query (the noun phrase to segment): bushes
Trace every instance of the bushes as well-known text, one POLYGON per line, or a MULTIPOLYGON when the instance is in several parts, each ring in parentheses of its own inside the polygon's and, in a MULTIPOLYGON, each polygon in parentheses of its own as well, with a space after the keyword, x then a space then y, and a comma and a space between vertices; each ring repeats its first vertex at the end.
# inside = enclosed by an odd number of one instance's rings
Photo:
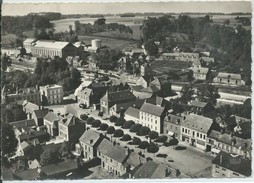
POLYGON ((134 136, 132 141, 134 145, 140 145, 141 141, 140 138, 136 137, 135 138, 134 136))
POLYGON ((155 153, 159 151, 159 147, 155 145, 152 145, 147 148, 147 152, 151 153, 155 153))
POLYGON ((166 142, 168 137, 164 135, 160 136, 154 141, 157 142, 166 142))
POLYGON ((123 135, 123 136, 120 140, 124 141, 128 141, 132 139, 130 135, 128 134, 127 134, 123 135))
POLYGON ((117 121, 117 117, 113 115, 114 116, 110 116, 110 120, 109 118, 110 122, 116 122, 117 121))
POLYGON ((99 112, 98 115, 98 116, 102 117, 103 116, 103 112, 99 112))
POLYGON ((81 114, 80 116, 80 120, 81 119, 85 121, 89 118, 88 117, 86 114, 81 114))
POLYGON ((113 134, 115 130, 116 129, 112 126, 109 126, 107 130, 107 134, 113 134))
POLYGON ((124 134, 123 130, 119 129, 118 129, 114 131, 114 133, 113 137, 122 137, 124 134))
POLYGON ((93 117, 89 117, 87 120, 87 124, 91 124, 94 120, 94 118, 93 117))
POLYGON ((150 139, 154 139, 158 138, 158 132, 154 131, 150 131, 149 134, 148 134, 150 139))
POLYGON ((145 149, 149 147, 149 143, 146 141, 141 141, 138 147, 141 149, 145 149))
POLYGON ((133 124, 134 126, 135 122, 131 120, 129 121, 125 121, 122 127, 124 129, 130 129, 133 124))
POLYGON ((100 126, 100 130, 105 131, 107 130, 108 126, 106 123, 102 123, 100 126))
POLYGON ((125 124, 125 119, 123 118, 118 118, 115 124, 117 126, 123 126, 124 122, 125 124))
POLYGON ((149 131, 150 133, 150 128, 149 128, 145 126, 144 126, 142 127, 141 127, 137 133, 137 135, 142 136, 148 135, 149 131))
POLYGON ((129 131, 132 132, 133 132, 137 133, 140 129, 142 126, 141 124, 135 124, 133 125, 132 125, 129 131))
POLYGON ((99 127, 101 125, 101 121, 99 120, 93 120, 91 124, 93 128, 94 127, 99 127))

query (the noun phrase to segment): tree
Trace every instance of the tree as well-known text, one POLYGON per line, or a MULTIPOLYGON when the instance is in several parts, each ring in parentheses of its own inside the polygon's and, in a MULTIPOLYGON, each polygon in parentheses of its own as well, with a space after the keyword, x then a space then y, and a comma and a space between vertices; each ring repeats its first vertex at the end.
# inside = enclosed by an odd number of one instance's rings
POLYGON ((21 71, 17 71, 14 76, 10 83, 10 84, 14 84, 15 86, 19 88, 23 88, 28 78, 28 75, 25 73, 21 71))
POLYGON ((104 25, 106 21, 106 19, 104 18, 100 18, 94 21, 94 25, 100 25, 98 26, 103 25, 104 25))
POLYGON ((71 76, 75 82, 80 82, 81 80, 81 75, 80 71, 75 68, 72 68, 71 72, 71 76))
POLYGON ((140 138, 136 137, 135 138, 134 136, 132 141, 134 145, 140 145, 141 141, 140 138))
POLYGON ((4 53, 1 57, 1 63, 2 69, 1 67, 2 71, 6 71, 7 67, 10 66, 11 66, 11 61, 10 57, 5 54, 7 53, 4 53))
POLYGON ((150 133, 150 128, 145 126, 142 126, 137 133, 137 135, 142 136, 148 135, 149 131, 150 133))
POLYGON ((80 116, 80 120, 81 119, 85 121, 89 118, 88 117, 86 114, 81 114, 80 116))
POLYGON ((122 138, 119 140, 126 141, 130 141, 132 139, 130 135, 128 134, 124 134, 122 138))
POLYGON ((91 124, 93 128, 94 127, 99 127, 101 125, 101 121, 99 120, 93 120, 91 124))
POLYGON ((135 122, 131 120, 127 121, 125 121, 122 127, 124 129, 130 129, 133 124, 134 126, 135 122))
POLYGON ((182 95, 181 98, 181 102, 185 104, 189 104, 187 103, 193 99, 194 91, 192 87, 190 86, 183 86, 181 90, 182 95))
POLYGON ((144 149, 147 149, 149 147, 149 143, 146 141, 141 141, 138 147, 138 148, 146 150, 144 149))
POLYGON ((159 147, 155 145, 152 145, 147 148, 147 152, 152 153, 154 153, 154 155, 155 157, 155 153, 158 152, 159 151, 159 147))
POLYGON ((24 153, 26 156, 28 160, 30 160, 39 159, 42 152, 42 149, 40 145, 35 145, 37 146, 29 146, 24 149, 24 153))
POLYGON ((115 130, 116 129, 112 126, 109 126, 107 130, 107 134, 113 134, 115 130))
POLYGON ((107 130, 108 126, 106 123, 102 123, 100 126, 100 130, 105 131, 107 130))
POLYGON ((154 42, 153 40, 148 40, 148 41, 144 43, 144 47, 145 49, 148 53, 148 55, 154 56, 158 54, 158 47, 154 42))
POLYGON ((2 150, 2 154, 4 155, 8 155, 16 151, 17 146, 18 142, 18 140, 17 140, 12 126, 7 123, 1 121, 2 129, 1 135, 2 137, 2 143, 1 141, 2 147, 1 145, 2 150))
POLYGON ((169 140, 169 144, 173 146, 173 149, 175 149, 175 146, 178 145, 179 141, 177 140, 179 139, 173 138, 169 140))
POLYGON ((59 157, 60 155, 58 151, 56 150, 50 149, 45 150, 41 155, 40 158, 40 164, 41 166, 45 166, 51 164, 57 163, 60 159, 59 157))
POLYGON ((89 117, 87 120, 87 124, 91 124, 94 120, 94 118, 93 117, 89 117))
POLYGON ((2 110, 1 117, 1 121, 5 123, 9 123, 14 121, 14 116, 12 110, 8 109, 9 108, 5 108, 3 109, 2 110))
POLYGON ((123 126, 124 122, 125 124, 125 119, 120 117, 121 118, 118 118, 115 124, 117 126, 123 126))
POLYGON ((224 21, 225 26, 226 25, 229 25, 230 24, 230 20, 228 19, 224 21))
POLYGON ((141 124, 136 124, 132 125, 129 131, 132 132, 137 133, 140 129, 142 126, 141 124))
POLYGON ((158 138, 158 132, 154 131, 150 131, 149 134, 148 134, 150 139, 154 139, 158 138))
POLYGON ((217 98, 221 97, 220 96, 218 92, 218 88, 217 88, 213 85, 211 85, 207 83, 206 83, 204 84, 203 84, 197 87, 197 96, 198 100, 202 101, 203 102, 210 102, 215 105, 217 101, 217 98))
POLYGON ((117 121, 117 117, 113 115, 114 116, 110 116, 109 120, 111 121, 109 122, 116 122, 117 121))
POLYGON ((61 146, 59 150, 60 157, 64 157, 64 158, 69 156, 71 153, 70 152, 71 148, 70 150, 70 146, 69 142, 64 141, 61 146))
POLYGON ((119 129, 118 129, 114 131, 114 135, 112 136, 117 137, 122 137, 124 134, 123 130, 119 129))
POLYGON ((35 29, 34 32, 34 36, 33 34, 34 38, 36 38, 37 39, 39 34, 38 31, 38 29, 35 29))
POLYGON ((167 136, 163 135, 159 136, 155 141, 156 142, 166 142, 168 138, 167 136))
POLYGON ((18 157, 18 159, 15 165, 15 171, 19 172, 20 171, 24 171, 28 169, 28 161, 26 157, 24 156, 20 156, 22 157, 18 157))
POLYGON ((26 113, 20 108, 15 108, 13 111, 13 113, 14 121, 18 121, 27 119, 26 113))

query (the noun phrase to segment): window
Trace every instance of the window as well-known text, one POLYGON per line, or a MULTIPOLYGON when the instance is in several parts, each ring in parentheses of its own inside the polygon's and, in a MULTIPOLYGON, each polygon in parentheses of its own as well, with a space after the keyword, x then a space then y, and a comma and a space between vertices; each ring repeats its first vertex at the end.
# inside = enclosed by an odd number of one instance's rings
POLYGON ((185 133, 187 133, 187 129, 185 129, 185 133))
POLYGON ((182 132, 184 132, 184 128, 182 128, 182 132))
POLYGON ((202 134, 200 134, 200 138, 202 138, 202 134))
POLYGON ((157 124, 157 120, 155 120, 155 124, 157 124))
POLYGON ((173 125, 169 126, 172 128, 170 129, 173 129, 173 125))
POLYGON ((199 133, 197 131, 197 137, 199 137, 199 133))
POLYGON ((193 131, 193 136, 195 136, 195 131, 193 131))
POLYGON ((233 175, 239 176, 239 174, 234 172, 233 171, 233 175))
POLYGON ((157 130, 157 127, 155 127, 155 130, 157 130))
POLYGON ((226 169, 224 168, 221 169, 224 171, 226 171, 226 169))
POLYGON ((175 130, 177 130, 177 126, 175 126, 175 130))
POLYGON ((215 167, 217 168, 221 168, 220 167, 216 165, 215 167))
POLYGON ((204 140, 206 137, 206 135, 204 135, 203 138, 204 140))

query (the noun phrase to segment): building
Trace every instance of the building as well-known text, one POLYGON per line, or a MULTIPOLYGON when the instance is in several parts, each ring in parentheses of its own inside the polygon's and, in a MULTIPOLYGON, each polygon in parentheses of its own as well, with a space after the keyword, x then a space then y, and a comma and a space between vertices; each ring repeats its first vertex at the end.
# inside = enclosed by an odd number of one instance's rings
POLYGON ((157 96, 153 96, 153 97, 146 99, 146 102, 151 104, 163 107, 166 107, 167 108, 169 103, 168 102, 168 101, 161 97, 157 96))
POLYGON ((159 59, 162 60, 174 61, 187 62, 192 62, 196 59, 199 58, 199 53, 192 53, 182 52, 178 53, 177 52, 173 53, 163 53, 160 57, 159 59))
POLYGON ((192 100, 189 104, 190 108, 190 112, 195 114, 202 115, 206 113, 208 113, 214 110, 214 109, 213 105, 209 102, 208 103, 195 100, 192 100))
POLYGON ((169 136, 171 137, 173 136, 179 140, 180 140, 181 128, 181 124, 183 120, 184 117, 183 116, 179 116, 171 114, 170 114, 166 116, 165 116, 164 120, 164 124, 163 131, 164 129, 164 134, 169 136))
POLYGON ((193 72, 193 77, 197 80, 205 80, 203 81, 207 80, 207 76, 209 72, 209 68, 201 67, 192 67, 191 69, 193 72))
POLYGON ((211 146, 208 148, 211 149, 211 153, 216 155, 221 151, 223 151, 229 153, 240 155, 244 157, 251 158, 251 148, 252 144, 251 139, 244 139, 234 136, 233 133, 229 134, 213 130, 212 130, 207 139, 207 146, 211 146))
POLYGON ((235 155, 231 154, 221 151, 215 158, 212 162, 212 169, 211 171, 212 177, 221 178, 225 177, 226 178, 237 178, 237 177, 241 178, 246 177, 250 177, 252 172, 251 167, 251 160, 247 159, 244 158, 238 155, 235 155))
POLYGON ((96 157, 97 157, 97 149, 99 145, 103 139, 103 135, 93 130, 89 129, 90 130, 85 131, 81 137, 79 139, 79 143, 81 147, 82 151, 81 150, 81 154, 82 152, 85 160, 90 160, 96 157))
POLYGON ((63 87, 59 85, 53 84, 51 85, 41 86, 40 89, 41 96, 42 98, 42 102, 50 105, 51 104, 58 104, 62 103, 63 99, 63 87))
POLYGON ((219 129, 219 128, 215 122, 212 119, 208 118, 194 114, 188 114, 185 119, 182 121, 180 139, 182 141, 187 142, 192 146, 196 147, 203 150, 210 151, 210 145, 207 145, 207 137, 210 133, 212 129, 217 130, 215 129, 219 129))
POLYGON ((148 87, 150 82, 152 81, 152 77, 148 76, 142 76, 138 78, 136 82, 136 86, 142 86, 144 88, 148 87))
POLYGON ((44 118, 44 125, 46 126, 47 130, 47 131, 49 134, 49 135, 54 137, 58 135, 58 125, 59 121, 63 119, 64 118, 60 115, 56 114, 52 112, 49 112, 44 118))
POLYGON ((109 115, 109 110, 113 105, 128 102, 135 101, 136 99, 136 97, 128 90, 125 90, 121 91, 113 92, 109 93, 108 90, 105 95, 100 99, 100 111, 108 115, 109 115))
POLYGON ((171 84, 168 79, 167 79, 163 77, 157 77, 148 85, 151 87, 155 87, 159 89, 159 93, 157 94, 161 97, 167 97, 171 92, 171 84))
POLYGON ((219 72, 217 76, 213 80, 214 83, 224 84, 238 86, 244 86, 245 84, 245 83, 242 79, 241 74, 226 73, 220 72, 219 72))
POLYGON ((78 140, 83 133, 84 133, 85 129, 85 123, 82 122, 82 121, 71 114, 65 114, 62 119, 61 118, 58 124, 59 134, 59 138, 65 140, 65 141, 74 142, 78 141, 78 140))
POLYGON ((126 121, 132 120, 133 121, 136 123, 140 123, 140 110, 136 108, 132 107, 130 107, 125 111, 125 115, 124 117, 126 121))
POLYGON ((89 69, 92 70, 98 70, 97 61, 95 60, 91 57, 89 57, 88 66, 89 69))
POLYGON ((208 57, 200 57, 200 62, 203 67, 207 67, 214 63, 214 61, 215 63, 214 58, 208 57))
POLYGON ((146 63, 140 66, 140 75, 143 76, 151 76, 152 69, 151 64, 147 63, 146 63))
POLYGON ((41 107, 31 102, 29 102, 26 100, 25 100, 22 105, 23 109, 23 110, 26 114, 28 119, 31 119, 32 117, 32 113, 33 115, 34 110, 40 110, 41 108, 41 107))
POLYGON ((47 109, 41 109, 37 110, 34 110, 32 114, 32 120, 33 118, 37 126, 43 126, 44 124, 44 118, 49 112, 49 110, 47 109))
POLYGON ((37 40, 34 38, 27 38, 23 43, 23 44, 24 49, 25 47, 26 53, 31 53, 31 48, 33 47, 33 43, 37 40))
POLYGON ((139 122, 141 125, 149 127, 150 129, 159 133, 159 134, 163 133, 163 122, 165 115, 166 112, 165 107, 163 107, 155 105, 148 103, 145 102, 142 106, 140 110, 140 117, 139 122))
POLYGON ((28 101, 39 105, 41 100, 40 92, 39 91, 38 87, 34 87, 24 88, 18 89, 20 88, 16 87, 13 85, 7 84, 9 85, 4 85, 3 89, 2 90, 2 101, 5 101, 9 103, 12 102, 21 102, 26 100, 28 101))
POLYGON ((117 61, 118 65, 118 70, 123 71, 127 71, 128 67, 129 65, 130 67, 130 62, 128 57, 124 56, 122 57, 117 61))
POLYGON ((65 59, 69 56, 77 56, 78 52, 78 50, 72 43, 66 42, 62 42, 51 40, 39 40, 32 44, 31 51, 32 55, 38 57, 49 58, 53 58, 56 56, 65 59))

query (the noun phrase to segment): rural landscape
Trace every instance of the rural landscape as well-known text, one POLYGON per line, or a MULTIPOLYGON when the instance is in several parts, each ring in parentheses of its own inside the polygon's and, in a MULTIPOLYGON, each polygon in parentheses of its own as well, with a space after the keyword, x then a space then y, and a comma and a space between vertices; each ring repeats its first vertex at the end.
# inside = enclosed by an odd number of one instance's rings
MULTIPOLYGON (((153 3, 147 3, 142 13, 130 9, 136 5, 129 3, 129 9, 121 13, 114 11, 90 13, 65 13, 53 9, 54 5, 48 5, 49 10, 25 13, 20 9, 20 15, 10 15, 8 3, 3 6, 1 45, 1 144, 2 157, 1 162, 3 166, 1 174, 3 180, 85 179, 100 179, 157 178, 161 179, 184 178, 246 178, 252 176, 251 97, 251 62, 251 6, 250 2, 214 2, 218 6, 225 7, 225 11, 198 11, 190 8, 190 12, 176 11, 157 11, 153 3), (233 10, 226 11, 229 5, 233 10)), ((107 4, 96 4, 106 10, 107 4)), ((87 8, 86 3, 75 4, 87 8)), ((193 7, 186 2, 185 6, 193 7)))

